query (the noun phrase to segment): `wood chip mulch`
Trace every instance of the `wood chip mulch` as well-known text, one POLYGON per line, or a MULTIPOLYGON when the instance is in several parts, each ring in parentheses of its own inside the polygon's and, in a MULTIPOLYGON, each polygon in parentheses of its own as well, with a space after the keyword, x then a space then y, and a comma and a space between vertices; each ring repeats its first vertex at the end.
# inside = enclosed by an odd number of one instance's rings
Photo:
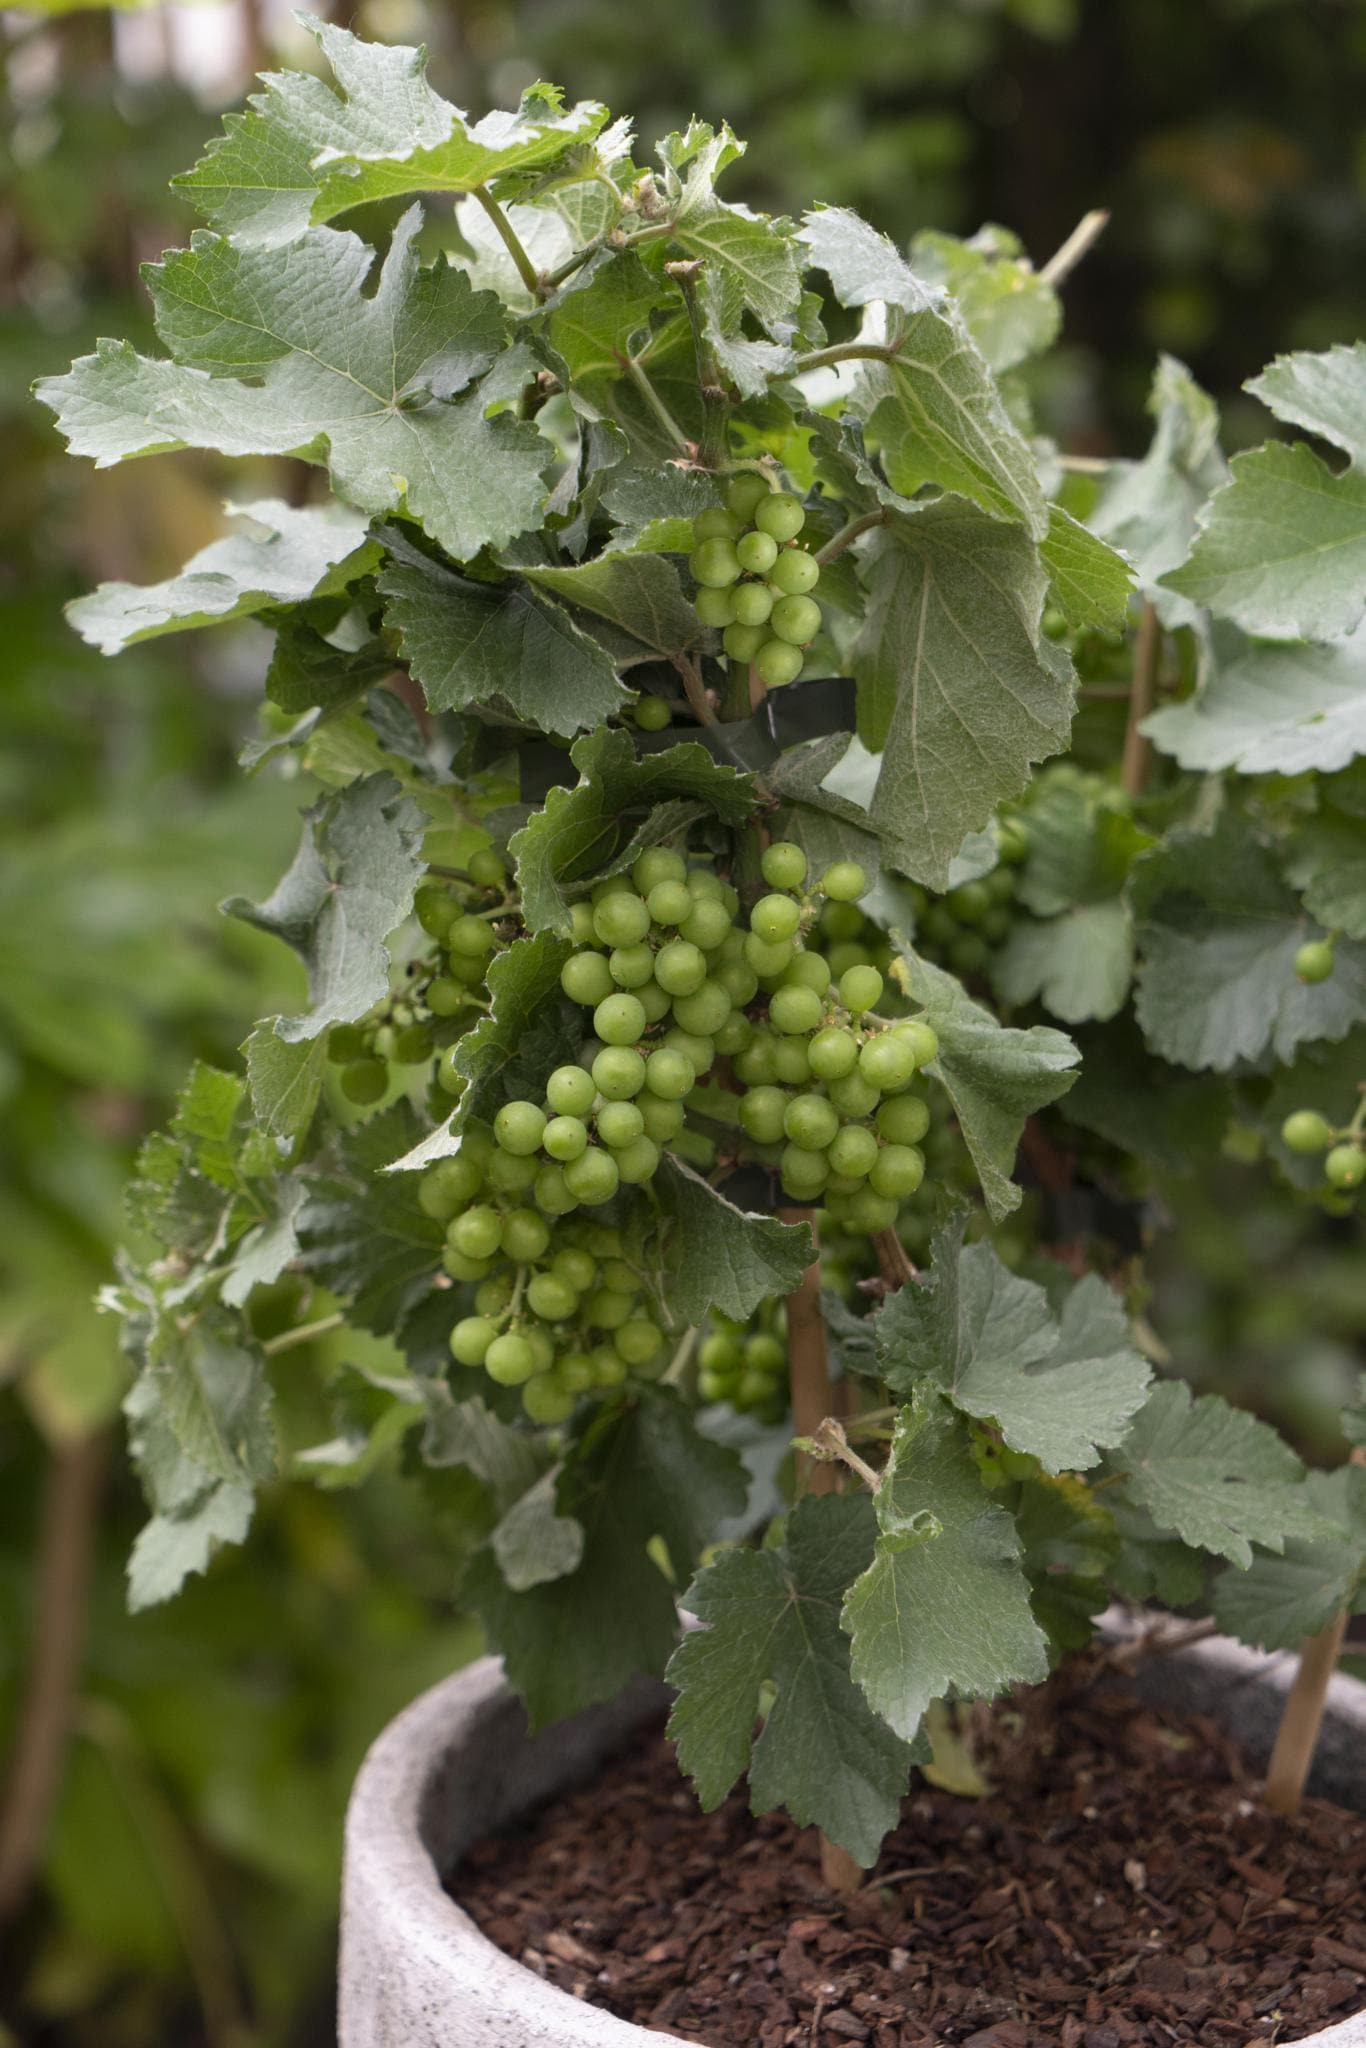
POLYGON ((1045 1698, 975 1712, 974 1748, 994 1786, 987 1798, 958 1797, 915 1779, 902 1818, 865 1890, 847 1900, 822 1887, 816 1839, 778 1815, 752 1820, 740 1791, 703 1817, 657 1729, 609 1766, 599 1781, 549 1809, 516 1834, 476 1846, 450 1886, 492 1942, 565 1990, 636 2023, 716 2048, 933 2048, 1169 2048, 1173 2042, 1225 2048, 1292 2040, 1366 2006, 1366 1819, 1311 1801, 1294 1823, 1270 1818, 1256 1804, 1257 1781, 1215 1723, 1166 1716, 1118 1689, 1054 1681, 1045 1698))

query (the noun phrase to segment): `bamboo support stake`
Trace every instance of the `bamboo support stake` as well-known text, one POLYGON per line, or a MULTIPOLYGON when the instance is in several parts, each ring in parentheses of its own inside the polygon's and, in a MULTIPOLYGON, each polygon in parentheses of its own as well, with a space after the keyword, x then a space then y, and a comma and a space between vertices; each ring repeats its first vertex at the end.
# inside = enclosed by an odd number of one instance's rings
POLYGON ((1155 608, 1150 599, 1143 604, 1136 636, 1133 673, 1121 766, 1121 787, 1130 797, 1141 795, 1146 783, 1151 754, 1151 744, 1141 731, 1142 724, 1152 710, 1155 698, 1157 670, 1161 647, 1161 631, 1155 608))
MULTIPOLYGON (((1301 1805, 1326 1705, 1328 1691, 1345 1638, 1348 1616, 1345 1609, 1327 1628, 1305 1640, 1301 1649, 1299 1670, 1287 1699, 1265 1780, 1264 1801, 1270 1812, 1293 1816, 1301 1805)), ((1354 1449, 1350 1462, 1360 1465, 1366 1462, 1366 1449, 1354 1449)))

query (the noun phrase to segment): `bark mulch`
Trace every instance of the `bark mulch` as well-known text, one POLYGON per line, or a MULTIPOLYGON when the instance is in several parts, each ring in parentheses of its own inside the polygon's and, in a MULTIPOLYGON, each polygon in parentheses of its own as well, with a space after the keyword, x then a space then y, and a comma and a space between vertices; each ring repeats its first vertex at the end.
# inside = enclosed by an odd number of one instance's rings
POLYGON ((1256 1778, 1215 1723, 1156 1712, 1122 1690, 1055 1680, 1044 1696, 977 1713, 974 1744, 993 1786, 986 1798, 957 1797, 918 1778, 866 1890, 846 1900, 821 1885, 816 1839, 779 1816, 751 1819, 741 1789, 711 1816, 700 1814, 661 1733, 652 1731, 608 1767, 599 1781, 550 1808, 514 1834, 475 1846, 450 1887, 492 1942, 565 1990, 634 2022, 715 2048, 831 2048, 864 2042, 871 2048, 1150 2048, 1181 2042, 1228 2048, 1294 2039, 1366 2006, 1366 1819, 1314 1801, 1291 1823, 1259 1810, 1256 1778))

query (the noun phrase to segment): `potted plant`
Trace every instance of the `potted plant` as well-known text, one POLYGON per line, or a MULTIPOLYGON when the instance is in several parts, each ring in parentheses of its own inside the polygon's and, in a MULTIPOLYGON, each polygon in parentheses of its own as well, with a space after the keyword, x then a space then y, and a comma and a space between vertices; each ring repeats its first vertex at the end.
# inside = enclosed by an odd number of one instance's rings
POLYGON ((491 1957, 436 1888, 432 1855, 561 1786, 671 1688, 678 1758, 710 1808, 747 1772, 752 1804, 820 1830, 829 1882, 861 1883, 952 1705, 1042 1685, 1117 1594, 1199 1614, 1264 1650, 1319 1644, 1289 1738, 1305 1752, 1366 1551, 1366 1474, 1310 1472, 1269 1424, 1185 1385, 1138 1329, 1147 1186, 1160 1171, 1206 1172, 1228 1143, 1347 1226, 1366 1167, 1366 748, 1360 347, 1284 357, 1249 387, 1273 415, 1349 458, 1278 439, 1224 463, 1214 405, 1173 360, 1156 373, 1153 445, 1138 462, 1072 458, 1034 420, 1031 367, 1057 336, 1060 286, 1098 220, 1037 271, 1006 232, 919 238, 909 257, 843 209, 769 220, 717 192, 737 140, 697 121, 640 168, 627 124, 537 86, 516 110, 471 123, 428 84, 423 55, 314 25, 333 79, 275 75, 180 184, 209 224, 146 271, 164 356, 111 341, 39 388, 74 451, 104 464, 181 446, 312 465, 303 484, 239 507, 240 526, 160 586, 106 585, 71 607, 76 629, 111 653, 149 635, 252 615, 274 633, 262 723, 245 764, 311 779, 298 855, 269 898, 226 907, 291 945, 308 973, 306 1005, 255 1027, 239 1074, 196 1068, 171 1129, 146 1147, 131 1199, 145 1244, 109 1291, 133 1365, 129 1437, 152 1511, 129 1567, 133 1606, 160 1600, 248 1529, 255 1489, 279 1471, 345 1483, 399 1443, 432 1491, 434 1537, 500 1658, 423 1701, 378 1750, 358 1797, 343 2021, 348 2041, 642 2039, 491 1957), (330 1386, 335 1431, 307 1442, 291 1354, 338 1327, 364 1336, 330 1386), (364 1859, 378 1810, 401 1823, 404 1872, 364 1859), (452 1956, 471 1960, 473 2002, 448 2010, 452 1956))

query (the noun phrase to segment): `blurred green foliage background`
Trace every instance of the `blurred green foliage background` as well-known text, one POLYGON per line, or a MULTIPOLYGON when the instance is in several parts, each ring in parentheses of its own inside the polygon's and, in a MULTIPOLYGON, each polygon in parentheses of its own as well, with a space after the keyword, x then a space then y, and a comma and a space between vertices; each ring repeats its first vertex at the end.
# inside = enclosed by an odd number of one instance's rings
MULTIPOLYGON (((422 1502, 394 1472, 357 1491, 279 1490, 247 1550, 223 1561, 172 1610, 130 1619, 122 1612, 122 1564, 140 1513, 117 1453, 120 1360, 93 1302, 120 1233, 119 1192, 139 1137, 161 1118, 191 1057, 228 1058, 254 1016, 293 1000, 292 968, 254 933, 214 914, 227 890, 263 892, 287 858, 306 789, 235 769, 263 668, 264 637, 252 630, 154 643, 106 664, 65 629, 62 602, 99 578, 162 576, 217 530, 222 496, 291 489, 287 464, 250 478, 187 456, 102 475, 68 461, 26 387, 104 334, 147 334, 136 265, 186 236, 191 218, 166 187, 262 64, 307 61, 313 48, 274 0, 208 0, 199 8, 8 13, 0 173, 0 1262, 0 1753, 20 1754, 26 1674, 45 1670, 42 1713, 54 1784, 25 1825, 0 1808, 0 2041, 71 2048, 313 2048, 334 2038, 329 1995, 341 1817, 348 1781, 368 1740, 404 1701, 478 1648, 448 1596, 454 1570, 422 1502)), ((1074 450, 1137 449, 1154 352, 1176 351, 1223 402, 1233 445, 1265 430, 1237 387, 1274 352, 1366 333, 1366 4, 1361 0, 751 0, 464 0, 371 0, 336 17, 386 40, 428 42, 440 87, 471 110, 510 102, 538 76, 632 113, 646 141, 698 113, 727 118, 751 144, 732 189, 778 213, 819 196, 856 207, 904 243, 918 228, 1006 223, 1042 261, 1090 206, 1110 208, 1110 230, 1067 287, 1068 333, 1047 398, 1074 450)), ((1310 1452, 1322 1447, 1366 1317, 1366 1276, 1316 1211, 1299 1208, 1257 1168, 1229 1160, 1225 1185, 1165 1189, 1151 1321, 1182 1371, 1286 1420, 1310 1452)), ((288 1360, 301 1406, 346 1350, 288 1360)))

